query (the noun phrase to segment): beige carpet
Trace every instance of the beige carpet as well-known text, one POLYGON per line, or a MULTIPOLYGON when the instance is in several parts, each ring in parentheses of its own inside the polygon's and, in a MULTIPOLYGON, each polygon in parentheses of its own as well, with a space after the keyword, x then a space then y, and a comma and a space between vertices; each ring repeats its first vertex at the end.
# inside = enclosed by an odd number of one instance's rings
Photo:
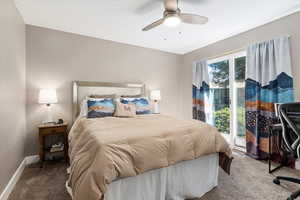
MULTIPOLYGON (((280 186, 273 184, 272 181, 275 175, 286 175, 300 178, 300 172, 284 168, 273 175, 269 175, 267 169, 267 165, 266 163, 254 160, 240 153, 235 153, 232 169, 232 175, 229 176, 220 170, 219 182, 219 186, 200 198, 200 200, 280 200, 284 200, 289 196, 291 192, 300 189, 300 185, 288 183, 284 183, 280 186)), ((23 175, 10 196, 9 200, 71 200, 65 189, 65 182, 67 178, 66 171, 66 165, 63 163, 54 163, 56 164, 47 163, 43 169, 40 168, 36 165, 28 166, 24 171, 23 175)))

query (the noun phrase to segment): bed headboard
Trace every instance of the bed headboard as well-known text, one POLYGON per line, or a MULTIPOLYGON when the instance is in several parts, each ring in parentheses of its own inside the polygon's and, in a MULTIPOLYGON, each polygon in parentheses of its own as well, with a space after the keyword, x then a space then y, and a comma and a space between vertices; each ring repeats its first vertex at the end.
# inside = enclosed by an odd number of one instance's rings
POLYGON ((73 81, 73 112, 72 116, 73 122, 74 122, 80 111, 80 104, 85 97, 94 94, 102 95, 106 95, 115 94, 119 96, 126 95, 139 95, 146 96, 146 93, 145 84, 141 83, 118 83, 100 82, 78 81, 73 81))

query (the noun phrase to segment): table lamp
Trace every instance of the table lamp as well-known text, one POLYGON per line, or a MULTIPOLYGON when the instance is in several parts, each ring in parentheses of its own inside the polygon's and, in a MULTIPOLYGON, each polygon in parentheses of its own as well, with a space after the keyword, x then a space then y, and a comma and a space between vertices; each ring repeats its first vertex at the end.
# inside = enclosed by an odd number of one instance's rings
POLYGON ((154 101, 154 112, 152 113, 157 114, 161 113, 159 111, 159 102, 161 99, 161 95, 160 90, 152 90, 150 94, 150 99, 154 101))
POLYGON ((40 104, 44 104, 46 105, 48 109, 47 110, 47 119, 43 122, 46 123, 53 123, 53 117, 51 111, 51 104, 57 103, 58 102, 57 97, 56 90, 54 89, 40 89, 39 93, 39 97, 38 102, 40 104))

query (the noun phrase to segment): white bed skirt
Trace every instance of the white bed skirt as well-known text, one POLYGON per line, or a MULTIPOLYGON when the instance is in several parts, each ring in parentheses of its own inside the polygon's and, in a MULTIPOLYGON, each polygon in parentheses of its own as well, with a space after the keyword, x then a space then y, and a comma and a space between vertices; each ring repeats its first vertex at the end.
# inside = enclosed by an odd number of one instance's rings
MULTIPOLYGON (((154 170, 132 177, 117 180, 109 184, 107 192, 105 194, 104 200, 182 200, 194 198, 199 198, 218 185, 218 154, 210 154, 212 155, 203 156, 197 159, 183 162, 164 168, 154 170)), ((67 188, 70 194, 70 188, 67 188)))

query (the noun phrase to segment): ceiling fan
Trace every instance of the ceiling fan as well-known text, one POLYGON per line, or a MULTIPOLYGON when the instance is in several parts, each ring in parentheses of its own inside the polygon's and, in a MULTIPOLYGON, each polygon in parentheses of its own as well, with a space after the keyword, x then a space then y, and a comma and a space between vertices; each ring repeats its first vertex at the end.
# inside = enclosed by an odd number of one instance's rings
POLYGON ((147 26, 142 29, 143 31, 147 31, 152 29, 162 24, 172 27, 179 25, 181 22, 191 24, 204 24, 208 22, 208 18, 204 16, 202 16, 195 14, 181 13, 181 11, 178 7, 178 0, 164 0, 164 4, 165 10, 163 14, 163 18, 158 20, 147 26))

